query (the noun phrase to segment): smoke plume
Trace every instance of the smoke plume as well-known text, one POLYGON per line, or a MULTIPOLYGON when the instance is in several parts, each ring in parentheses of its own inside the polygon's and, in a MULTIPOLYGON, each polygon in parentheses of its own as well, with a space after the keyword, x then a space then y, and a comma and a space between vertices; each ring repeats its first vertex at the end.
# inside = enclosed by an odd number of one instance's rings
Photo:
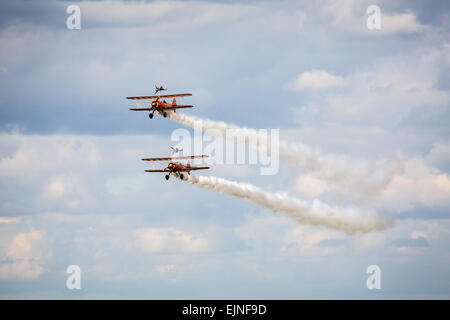
MULTIPOLYGON (((307 172, 320 180, 325 181, 328 185, 341 191, 343 190, 367 196, 375 195, 388 185, 395 176, 403 174, 404 161, 397 159, 392 161, 380 160, 373 163, 367 163, 360 161, 356 161, 340 156, 326 156, 315 150, 303 144, 294 144, 284 141, 280 141, 279 146, 279 154, 280 160, 291 167, 299 169, 303 172, 307 172)), ((213 134, 220 134, 225 138, 234 140, 234 137, 239 136, 248 144, 257 149, 271 155, 270 145, 267 143, 267 139, 260 139, 260 133, 254 129, 238 126, 220 121, 214 121, 181 114, 171 113, 169 118, 191 128, 198 128, 206 132, 213 134)))
POLYGON ((191 175, 184 178, 185 181, 203 188, 237 197, 265 207, 275 212, 283 213, 304 224, 315 225, 319 225, 343 231, 349 234, 353 234, 357 232, 367 233, 373 230, 381 230, 387 228, 391 223, 390 221, 382 218, 373 212, 360 213, 356 209, 330 206, 315 199, 312 203, 295 198, 293 198, 283 193, 275 193, 267 192, 253 185, 226 180, 221 178, 191 175))

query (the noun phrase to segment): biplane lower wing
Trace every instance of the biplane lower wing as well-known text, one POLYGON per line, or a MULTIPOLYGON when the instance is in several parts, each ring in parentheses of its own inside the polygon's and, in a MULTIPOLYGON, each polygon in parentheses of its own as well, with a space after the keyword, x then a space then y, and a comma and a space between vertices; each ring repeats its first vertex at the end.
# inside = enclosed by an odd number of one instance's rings
POLYGON ((190 93, 184 93, 182 94, 163 95, 141 96, 129 97, 127 97, 126 98, 126 99, 137 100, 156 99, 159 98, 170 98, 175 97, 173 98, 180 97, 192 96, 192 94, 190 93))
MULTIPOLYGON (((194 106, 192 105, 175 105, 177 106, 173 106, 164 108, 164 110, 174 110, 184 108, 191 108, 194 106)), ((135 111, 151 111, 154 109, 150 108, 130 108, 130 110, 135 111)))
MULTIPOLYGON (((176 170, 173 172, 186 172, 198 170, 203 170, 210 169, 210 167, 191 167, 189 168, 188 168, 176 170)), ((145 172, 172 172, 168 169, 151 169, 149 170, 145 170, 145 172)))
POLYGON ((135 111, 152 111, 152 109, 150 108, 130 108, 130 110, 135 111))
POLYGON ((192 105, 177 105, 173 106, 164 108, 166 110, 174 110, 184 108, 191 108, 194 106, 192 105))
POLYGON ((210 167, 191 167, 189 168, 188 168, 177 170, 179 172, 187 172, 197 170, 203 170, 210 169, 210 167))

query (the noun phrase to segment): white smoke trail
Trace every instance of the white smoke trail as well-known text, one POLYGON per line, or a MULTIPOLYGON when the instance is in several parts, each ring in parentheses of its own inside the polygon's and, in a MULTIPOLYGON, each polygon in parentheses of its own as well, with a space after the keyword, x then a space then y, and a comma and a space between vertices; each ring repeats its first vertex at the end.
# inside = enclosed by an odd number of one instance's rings
MULTIPOLYGON (((318 179, 329 183, 330 186, 340 190, 345 190, 359 193, 365 195, 373 195, 378 193, 391 182, 394 177, 403 173, 404 161, 397 159, 394 161, 380 161, 370 164, 352 160, 344 157, 330 156, 325 156, 303 144, 292 144, 285 141, 280 141, 279 146, 279 154, 280 160, 292 167, 299 169, 303 172, 308 172, 318 179)), ((233 139, 237 136, 244 138, 245 143, 249 144, 253 147, 265 152, 270 155, 270 146, 265 138, 259 139, 260 135, 258 131, 254 129, 228 124, 222 121, 214 121, 181 114, 171 113, 169 118, 191 128, 199 128, 204 131, 213 134, 219 134, 228 139, 233 139)))
POLYGON ((343 231, 349 234, 353 234, 357 232, 367 233, 373 230, 381 230, 387 228, 391 223, 391 221, 381 218, 373 212, 362 214, 355 209, 344 208, 340 207, 333 207, 316 200, 311 203, 298 199, 290 197, 283 193, 273 193, 267 192, 253 185, 226 180, 221 178, 191 175, 184 178, 185 181, 203 188, 245 199, 250 202, 258 204, 276 212, 284 213, 298 221, 305 224, 315 225, 319 225, 343 231))

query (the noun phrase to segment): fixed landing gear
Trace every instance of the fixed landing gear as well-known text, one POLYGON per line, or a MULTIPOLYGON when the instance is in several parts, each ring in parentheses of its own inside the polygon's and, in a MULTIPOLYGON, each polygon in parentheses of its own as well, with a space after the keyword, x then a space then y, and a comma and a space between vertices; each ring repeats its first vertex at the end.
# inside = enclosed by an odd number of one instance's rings
POLYGON ((149 118, 152 119, 154 115, 152 114, 154 113, 149 113, 149 118))
POLYGON ((183 180, 184 180, 184 175, 182 174, 180 174, 180 179, 183 180))
POLYGON ((164 179, 169 180, 170 176, 169 174, 164 177, 166 178, 164 179))
POLYGON ((167 112, 164 112, 163 115, 165 119, 167 116, 167 112))

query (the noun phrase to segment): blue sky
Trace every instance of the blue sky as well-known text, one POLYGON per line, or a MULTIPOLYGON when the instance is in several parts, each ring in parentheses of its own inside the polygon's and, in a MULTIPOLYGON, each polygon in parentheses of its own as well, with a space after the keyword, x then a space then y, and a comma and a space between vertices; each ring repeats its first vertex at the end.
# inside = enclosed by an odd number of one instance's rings
POLYGON ((298 299, 303 298, 450 298, 450 140, 450 73, 449 4, 444 1, 329 1, 306 1, 158 2, 110 1, 0 1, 0 298, 11 298, 244 298, 298 299), (391 163, 401 163, 401 169, 381 188, 369 193, 350 179, 342 179, 340 184, 312 171, 300 170, 282 162, 277 176, 260 176, 258 166, 217 165, 206 174, 251 183, 270 191, 284 191, 307 202, 317 198, 331 205, 352 206, 375 210, 395 220, 395 224, 386 230, 350 235, 323 227, 304 225, 251 203, 157 175, 146 174, 140 157, 169 154, 170 136, 181 125, 159 116, 150 121, 145 114, 131 113, 126 96, 151 94, 155 84, 167 87, 172 92, 193 92, 193 96, 184 100, 196 106, 185 113, 253 128, 277 128, 284 140, 309 146, 345 173, 363 167, 376 168, 374 177, 389 170, 391 163), (65 269, 74 263, 82 269, 82 290, 67 290, 65 269), (382 269, 381 291, 366 289, 366 268, 374 263, 382 269), (72 3, 81 7, 81 30, 66 29, 66 7, 72 3), (366 29, 366 9, 373 3, 381 8, 381 30, 366 29))

